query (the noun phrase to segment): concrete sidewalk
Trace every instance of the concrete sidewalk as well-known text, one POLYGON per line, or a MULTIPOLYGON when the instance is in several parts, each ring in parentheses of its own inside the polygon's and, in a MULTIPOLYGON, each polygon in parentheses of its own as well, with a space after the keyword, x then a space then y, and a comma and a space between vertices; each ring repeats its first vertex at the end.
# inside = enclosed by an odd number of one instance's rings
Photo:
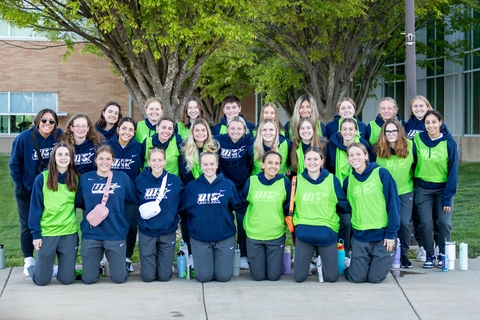
POLYGON ((92 285, 84 285, 80 280, 66 287, 55 280, 48 286, 42 287, 35 286, 30 278, 24 276, 21 267, 0 270, 0 319, 166 319, 182 317, 188 319, 343 319, 390 319, 480 319, 479 301, 480 295, 480 259, 469 259, 469 271, 458 271, 458 259, 455 271, 443 272, 437 268, 429 270, 421 268, 421 263, 412 261, 415 267, 408 270, 394 270, 382 284, 351 284, 342 275, 335 284, 317 283, 317 276, 310 276, 305 283, 297 284, 291 276, 284 276, 277 282, 262 281, 258 282, 251 280, 248 271, 242 271, 241 275, 226 283, 211 282, 203 285, 194 280, 177 279, 175 274, 170 282, 142 283, 138 270, 133 273, 125 284, 113 284, 107 277, 92 285))

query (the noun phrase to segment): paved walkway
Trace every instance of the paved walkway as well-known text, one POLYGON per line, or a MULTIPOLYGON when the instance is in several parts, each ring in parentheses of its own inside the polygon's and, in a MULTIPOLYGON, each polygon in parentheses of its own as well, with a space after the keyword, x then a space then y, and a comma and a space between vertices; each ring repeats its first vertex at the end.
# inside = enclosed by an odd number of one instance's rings
POLYGON ((455 271, 444 272, 436 268, 430 270, 422 269, 420 262, 414 262, 414 268, 407 271, 392 270, 397 276, 390 274, 382 284, 351 284, 342 275, 335 284, 317 282, 316 276, 309 277, 306 282, 297 285, 292 276, 284 276, 277 282, 256 282, 251 280, 247 271, 242 271, 241 275, 226 283, 213 282, 202 285, 195 280, 173 278, 168 282, 143 283, 137 270, 133 273, 125 284, 117 285, 104 278, 94 285, 84 285, 80 280, 66 287, 55 280, 48 286, 38 287, 22 273, 23 269, 19 267, 0 270, 0 319, 168 319, 175 318, 196 319, 344 319, 387 319, 391 320, 404 319, 480 319, 480 263, 480 259, 469 259, 469 271, 458 271, 458 265, 455 271))

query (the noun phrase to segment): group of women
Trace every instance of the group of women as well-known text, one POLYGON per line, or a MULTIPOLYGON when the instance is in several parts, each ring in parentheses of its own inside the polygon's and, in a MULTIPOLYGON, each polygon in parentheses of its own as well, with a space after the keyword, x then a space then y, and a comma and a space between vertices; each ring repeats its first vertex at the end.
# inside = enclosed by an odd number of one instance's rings
POLYGON ((365 125, 355 115, 355 102, 347 97, 337 104, 338 116, 325 126, 320 122, 315 100, 308 93, 297 100, 291 122, 281 125, 275 104, 269 103, 262 108, 259 125, 253 130, 240 113, 240 101, 231 95, 223 101, 225 129, 218 128, 219 134, 213 136, 201 102, 193 96, 186 103, 179 122, 163 116, 161 100, 150 98, 145 105, 146 119, 136 123, 130 118, 122 118, 120 106, 112 101, 106 104, 94 128, 87 115, 78 114, 71 117, 64 134, 58 127, 58 118, 53 110, 44 109, 36 116, 32 128, 20 134, 13 143, 10 165, 21 224, 21 241, 25 262, 24 271, 38 286, 51 282, 54 259, 58 256, 57 279, 65 285, 74 281, 78 239, 75 208, 83 208, 82 233, 82 280, 88 284, 98 281, 100 264, 104 255, 109 263, 111 281, 123 283, 132 269, 131 259, 139 229, 140 273, 143 281, 168 281, 172 275, 177 227, 180 223, 183 238, 192 254, 189 263, 195 262, 195 278, 202 283, 212 280, 227 281, 232 277, 234 249, 238 243, 241 252, 242 268, 249 268, 253 280, 278 280, 282 273, 286 226, 295 236, 295 281, 302 282, 308 277, 313 254, 321 256, 325 281, 334 282, 338 279, 337 242, 342 238, 347 254, 345 276, 352 282, 382 282, 388 273, 397 247, 397 233, 402 246, 402 268, 412 268, 407 256, 410 239, 410 220, 414 221, 416 235, 427 252, 424 268, 432 268, 437 260, 434 250, 435 240, 441 253, 445 252, 445 240, 450 240, 452 207, 457 184, 458 157, 456 144, 443 122, 442 116, 420 95, 411 102, 411 119, 405 124, 399 118, 395 101, 390 98, 381 99, 377 119, 365 125), (93 226, 86 218, 101 202, 108 208, 108 216, 97 226, 93 226), (150 215, 141 210, 152 206, 158 209, 150 215), (38 252, 33 260, 33 249, 38 252))

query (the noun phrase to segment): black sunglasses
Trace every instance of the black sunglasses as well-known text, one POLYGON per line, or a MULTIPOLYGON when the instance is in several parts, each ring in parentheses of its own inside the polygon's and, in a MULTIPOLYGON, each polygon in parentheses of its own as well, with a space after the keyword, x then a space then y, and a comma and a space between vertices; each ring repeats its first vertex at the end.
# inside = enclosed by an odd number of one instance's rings
POLYGON ((51 125, 55 124, 55 120, 53 119, 42 118, 41 121, 41 122, 45 124, 46 122, 47 124, 47 120, 51 125))

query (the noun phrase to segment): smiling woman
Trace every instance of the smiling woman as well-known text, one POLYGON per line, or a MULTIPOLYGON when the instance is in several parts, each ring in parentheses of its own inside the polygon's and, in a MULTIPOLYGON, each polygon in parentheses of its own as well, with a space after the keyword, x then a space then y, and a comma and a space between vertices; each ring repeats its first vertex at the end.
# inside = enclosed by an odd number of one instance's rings
MULTIPOLYGON (((50 153, 58 138, 62 133, 61 129, 57 128, 58 122, 57 114, 52 109, 42 109, 36 116, 34 120, 34 126, 28 130, 24 131, 16 137, 12 145, 12 150, 9 164, 11 175, 15 185, 15 197, 19 214, 21 228, 20 232, 22 250, 24 258, 33 258, 33 253, 32 236, 28 224, 28 217, 30 206, 31 192, 36 175, 45 169, 50 157, 50 153)), ((28 271, 24 267, 24 273, 28 276, 28 271)))

